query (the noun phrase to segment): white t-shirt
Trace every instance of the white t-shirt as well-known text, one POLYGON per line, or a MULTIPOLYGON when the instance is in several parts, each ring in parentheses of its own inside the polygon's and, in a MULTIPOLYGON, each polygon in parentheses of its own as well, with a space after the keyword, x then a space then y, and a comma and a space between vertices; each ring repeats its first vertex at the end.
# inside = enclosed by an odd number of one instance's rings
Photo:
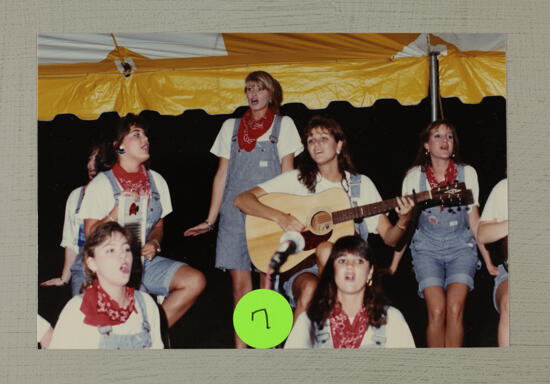
MULTIPOLYGON (((409 328, 403 316, 399 310, 393 307, 389 306, 387 310, 386 337, 386 348, 415 348, 415 343, 409 328)), ((306 311, 299 316, 294 325, 291 332, 286 341, 284 348, 313 348, 310 338, 310 331, 311 321, 307 315, 306 311)), ((369 326, 365 334, 361 344, 362 346, 372 344, 375 330, 372 326, 369 326)), ((330 322, 328 318, 323 329, 329 328, 330 338, 332 342, 332 335, 330 332, 330 322)))
MULTIPOLYGON (((464 165, 464 180, 467 189, 471 189, 473 194, 474 202, 473 204, 468 206, 469 210, 475 205, 479 206, 478 198, 479 194, 479 190, 477 174, 474 168, 468 165, 464 165)), ((419 189, 419 185, 421 173, 421 166, 416 166, 409 170, 409 171, 405 177, 402 186, 402 194, 407 195, 412 194, 413 187, 416 192, 420 192, 419 189)), ((428 181, 426 180, 426 190, 430 190, 431 188, 428 181)))
MULTIPOLYGON (((100 333, 97 326, 86 325, 83 321, 85 316, 80 309, 83 297, 75 296, 64 307, 55 326, 51 342, 49 348, 56 349, 97 349, 99 344, 101 334, 100 333)), ((147 319, 150 324, 151 328, 150 332, 153 349, 161 349, 164 347, 161 339, 160 330, 161 330, 159 314, 157 305, 148 294, 141 292, 145 302, 147 314, 147 319)), ((143 318, 141 312, 138 308, 138 313, 133 312, 125 323, 113 326, 112 329, 113 334, 135 334, 142 331, 143 318)))
POLYGON ((71 192, 66 203, 65 214, 61 247, 65 248, 69 248, 73 250, 75 254, 79 253, 78 241, 79 229, 80 225, 83 221, 77 217, 76 212, 75 213, 77 207, 80 194, 83 187, 78 187, 71 192))
MULTIPOLYGON (((285 193, 303 196, 309 195, 310 193, 306 186, 298 180, 299 170, 291 170, 263 183, 258 186, 268 193, 285 193)), ((357 202, 361 205, 369 204, 381 201, 382 199, 373 182, 367 176, 361 175, 361 181, 360 196, 357 202)), ((319 173, 315 190, 317 194, 331 188, 336 188, 343 189, 341 182, 332 182, 323 178, 319 173)), ((377 228, 380 216, 381 215, 377 215, 366 218, 367 227, 369 232, 377 234, 377 228)), ((346 178, 350 180, 350 173, 346 171, 346 178)))
MULTIPOLYGON (((277 144, 278 153, 280 161, 285 156, 292 153, 296 156, 303 151, 303 146, 301 143, 300 137, 293 121, 289 116, 282 116, 279 136, 277 144)), ((230 159, 231 146, 234 127, 235 119, 228 119, 223 124, 210 150, 210 152, 219 157, 230 159)), ((256 141, 269 141, 270 136, 273 129, 273 123, 272 126, 256 141)))
POLYGON ((507 178, 497 183, 491 192, 486 203, 481 216, 480 221, 490 221, 494 219, 498 222, 508 220, 508 205, 507 192, 508 188, 507 183, 507 178))
MULTIPOLYGON (((100 220, 106 217, 115 205, 113 190, 106 174, 100 173, 89 183, 78 215, 81 220, 88 219, 96 219, 100 220)), ((162 218, 172 212, 172 208, 169 190, 166 182, 160 174, 151 170, 154 182, 160 195, 160 201, 162 208, 162 218)))

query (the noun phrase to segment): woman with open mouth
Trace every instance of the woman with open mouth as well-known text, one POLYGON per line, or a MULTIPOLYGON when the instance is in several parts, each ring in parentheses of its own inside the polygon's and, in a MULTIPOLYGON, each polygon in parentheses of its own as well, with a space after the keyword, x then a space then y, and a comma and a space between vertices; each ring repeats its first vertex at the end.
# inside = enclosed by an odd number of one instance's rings
POLYGON ((414 348, 415 344, 409 328, 400 311, 393 307, 387 305, 376 278, 373 252, 365 241, 358 236, 347 236, 339 239, 333 245, 330 256, 322 273, 316 290, 308 310, 299 316, 285 344, 285 348, 414 348))
MULTIPOLYGON (((418 295, 426 300, 428 315, 428 322, 426 340, 428 347, 461 347, 463 340, 463 314, 467 295, 474 286, 474 277, 478 261, 476 242, 482 252, 487 252, 485 248, 477 242, 475 236, 479 222, 478 197, 479 190, 476 172, 473 167, 460 162, 458 153, 459 145, 455 128, 450 122, 443 120, 436 120, 421 131, 419 148, 416 159, 404 178, 401 192, 410 194, 414 190, 420 192, 451 184, 456 181, 465 182, 467 188, 472 190, 474 203, 468 206, 452 207, 437 206, 425 208, 419 215, 418 227, 412 238, 410 247, 413 266, 418 284, 418 295)), ((404 251, 395 251, 390 271, 394 274, 404 251)))
POLYGON ((133 257, 130 245, 131 233, 116 222, 107 222, 97 226, 88 237, 83 249, 83 260, 86 273, 89 278, 83 289, 83 294, 73 297, 66 305, 60 315, 52 336, 50 348, 57 349, 136 349, 149 348, 162 349, 163 345, 160 334, 160 319, 157 305, 149 295, 127 286, 130 277, 133 257))
MULTIPOLYGON (((239 194, 266 180, 293 169, 294 156, 299 154, 303 150, 298 132, 291 118, 287 116, 281 116, 279 110, 283 97, 282 89, 278 81, 265 71, 254 71, 246 77, 244 90, 249 107, 241 119, 229 119, 225 121, 211 149, 212 153, 219 157, 219 166, 213 181, 210 208, 205 221, 185 231, 183 236, 196 236, 213 230, 216 220, 220 215, 220 221, 218 229, 215 267, 221 269, 230 271, 232 282, 234 305, 247 293, 252 290, 251 262, 247 246, 245 232, 245 216, 233 203, 234 198, 239 194)), ((235 348, 245 348, 246 344, 235 334, 235 348)), ((262 285, 266 275, 261 273, 260 278, 262 285)))
POLYGON ((161 307, 165 311, 168 328, 175 324, 193 304, 205 286, 205 277, 201 272, 184 263, 160 256, 164 229, 163 218, 173 211, 168 186, 162 175, 149 169, 149 156, 148 123, 142 118, 129 113, 126 117, 120 119, 116 127, 114 140, 106 145, 99 154, 101 165, 110 170, 98 174, 88 186, 78 216, 84 220, 84 229, 87 237, 99 224, 119 220, 119 202, 122 195, 133 201, 125 215, 129 217, 143 209, 147 211, 146 218, 145 231, 140 253, 143 258, 143 272, 140 289, 157 296, 165 297, 161 307), (138 203, 144 204, 139 208, 138 203))

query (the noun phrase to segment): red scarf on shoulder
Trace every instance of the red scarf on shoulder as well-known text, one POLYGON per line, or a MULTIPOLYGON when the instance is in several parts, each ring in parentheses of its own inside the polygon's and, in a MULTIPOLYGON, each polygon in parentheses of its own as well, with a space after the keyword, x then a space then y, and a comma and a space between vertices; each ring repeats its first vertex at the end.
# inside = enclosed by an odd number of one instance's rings
POLYGON ((368 327, 367 313, 364 304, 355 317, 352 325, 347 315, 342 309, 340 303, 337 303, 334 307, 329 317, 332 338, 334 348, 358 348, 361 344, 368 327))
POLYGON ((243 116, 240 122, 238 130, 238 140, 239 148, 249 152, 255 147, 257 139, 263 135, 272 125, 274 118, 274 114, 269 107, 263 117, 258 120, 253 119, 250 107, 243 116))
POLYGON ((127 306, 122 309, 117 302, 110 297, 109 294, 102 289, 97 279, 95 279, 92 285, 84 291, 82 302, 80 309, 85 316, 84 323, 93 326, 112 326, 124 323, 130 316, 132 312, 138 313, 135 305, 134 288, 126 287, 126 294, 129 298, 129 302, 127 306))

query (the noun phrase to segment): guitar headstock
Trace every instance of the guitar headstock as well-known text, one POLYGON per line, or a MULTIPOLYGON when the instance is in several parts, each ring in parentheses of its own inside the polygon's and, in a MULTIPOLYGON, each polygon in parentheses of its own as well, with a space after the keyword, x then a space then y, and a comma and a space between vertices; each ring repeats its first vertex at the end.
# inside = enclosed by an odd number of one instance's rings
POLYGON ((432 197, 428 204, 428 205, 433 206, 437 205, 450 206, 456 206, 473 204, 474 200, 472 191, 466 188, 465 182, 456 182, 455 182, 446 186, 438 187, 431 190, 432 197))

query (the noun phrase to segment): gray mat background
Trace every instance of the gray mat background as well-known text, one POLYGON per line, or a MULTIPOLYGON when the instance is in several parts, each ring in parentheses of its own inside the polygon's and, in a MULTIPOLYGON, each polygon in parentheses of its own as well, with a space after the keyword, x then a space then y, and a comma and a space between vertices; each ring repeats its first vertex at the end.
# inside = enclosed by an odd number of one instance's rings
POLYGON ((549 86, 550 44, 548 40, 550 8, 549 1, 344 1, 281 1, 276 2, 203 0, 199 1, 94 1, 28 0, 20 1, 2 0, 0 4, 0 183, 1 209, 0 252, 2 263, 0 270, 0 382, 4 383, 191 382, 217 382, 232 383, 255 382, 353 383, 358 382, 391 383, 395 382, 424 383, 457 382, 548 383, 550 374, 549 285, 550 205, 545 195, 550 186, 549 147, 549 86), (510 283, 511 348, 435 350, 332 351, 178 350, 131 352, 76 351, 72 352, 37 350, 35 342, 36 325, 37 249, 36 33, 117 32, 146 32, 507 32, 508 86, 507 107, 511 262, 513 271, 510 283))

